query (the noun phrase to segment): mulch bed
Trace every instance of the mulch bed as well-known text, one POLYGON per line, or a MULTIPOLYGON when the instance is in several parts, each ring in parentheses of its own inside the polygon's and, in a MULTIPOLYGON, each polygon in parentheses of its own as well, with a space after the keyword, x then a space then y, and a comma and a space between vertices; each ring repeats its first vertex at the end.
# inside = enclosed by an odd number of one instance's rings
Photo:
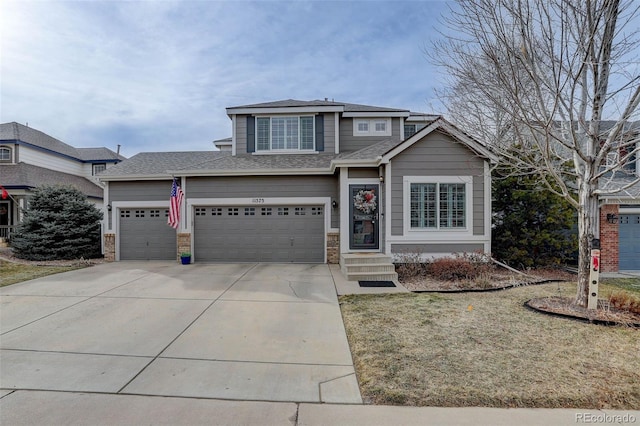
POLYGON ((619 310, 610 306, 607 300, 599 300, 597 309, 593 310, 571 304, 574 301, 570 298, 552 297, 530 299, 525 304, 525 306, 536 311, 561 317, 602 325, 622 325, 636 328, 640 328, 640 315, 632 312, 619 310))
POLYGON ((88 266, 104 263, 104 258, 88 259, 80 258, 82 259, 62 260, 52 260, 32 261, 18 258, 15 256, 10 248, 0 247, 0 259, 9 262, 19 264, 39 266, 75 266, 79 265, 88 266))
MULTIPOLYGON (((464 280, 448 281, 438 280, 426 275, 400 278, 401 284, 410 291, 417 293, 448 293, 485 292, 503 290, 529 285, 543 284, 553 282, 576 281, 576 275, 562 270, 549 270, 541 269, 529 271, 525 274, 516 273, 502 268, 496 267, 489 273, 475 280, 464 280)), ((599 300, 597 310, 591 310, 573 305, 573 298, 549 297, 528 300, 524 306, 542 313, 602 325, 619 325, 640 328, 640 315, 631 312, 619 310, 610 306, 607 300, 599 300)))
POLYGON ((502 268, 496 267, 491 272, 473 280, 454 280, 448 281, 436 279, 428 275, 422 275, 410 277, 400 277, 400 282, 404 287, 413 292, 436 292, 445 293, 468 292, 481 292, 502 290, 527 285, 540 284, 557 281, 568 281, 576 279, 574 274, 560 270, 542 270, 528 271, 526 274, 513 272, 502 268))

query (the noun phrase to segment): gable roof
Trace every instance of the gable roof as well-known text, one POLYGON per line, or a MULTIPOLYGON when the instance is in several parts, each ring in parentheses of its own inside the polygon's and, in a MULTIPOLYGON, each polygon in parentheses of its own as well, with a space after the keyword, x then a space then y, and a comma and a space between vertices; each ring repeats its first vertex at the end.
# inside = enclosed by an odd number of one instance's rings
POLYGON ((24 125, 14 122, 0 124, 0 143, 3 141, 8 141, 28 144, 47 151, 63 155, 82 162, 109 161, 123 161, 125 157, 117 154, 111 150, 105 147, 93 148, 76 148, 65 143, 40 131, 24 125))
POLYGON ((483 144, 465 133, 449 122, 441 117, 438 118, 420 130, 410 137, 388 151, 383 155, 382 162, 387 162, 395 156, 420 140, 427 135, 437 130, 448 134, 481 157, 488 159, 492 162, 497 162, 498 158, 492 151, 483 144))
POLYGON ((83 177, 82 177, 21 162, 17 164, 10 164, 2 165, 2 185, 7 188, 34 188, 44 184, 49 185, 71 185, 90 197, 103 199, 103 188, 83 177))

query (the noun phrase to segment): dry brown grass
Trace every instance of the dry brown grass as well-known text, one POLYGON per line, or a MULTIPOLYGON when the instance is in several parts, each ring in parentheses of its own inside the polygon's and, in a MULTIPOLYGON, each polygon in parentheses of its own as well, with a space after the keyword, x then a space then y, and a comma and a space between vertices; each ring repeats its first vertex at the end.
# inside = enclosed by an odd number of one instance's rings
POLYGON ((636 409, 640 404, 640 330, 621 327, 603 327, 544 315, 524 308, 523 303, 531 298, 552 296, 571 297, 575 291, 575 283, 554 283, 531 287, 523 287, 493 293, 360 295, 341 297, 342 311, 363 397, 370 403, 421 406, 558 407, 636 409))
POLYGON ((50 275, 58 273, 65 272, 81 268, 87 266, 79 264, 62 266, 43 266, 31 264, 21 264, 0 260, 0 287, 50 275))

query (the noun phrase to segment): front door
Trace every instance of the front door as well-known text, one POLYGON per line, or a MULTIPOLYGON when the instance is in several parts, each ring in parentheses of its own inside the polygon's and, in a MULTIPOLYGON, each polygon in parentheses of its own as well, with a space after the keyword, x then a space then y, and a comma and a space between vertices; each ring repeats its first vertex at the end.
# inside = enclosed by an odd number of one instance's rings
POLYGON ((378 209, 380 200, 379 197, 379 185, 375 184, 369 185, 350 185, 350 249, 379 249, 379 218, 378 209))

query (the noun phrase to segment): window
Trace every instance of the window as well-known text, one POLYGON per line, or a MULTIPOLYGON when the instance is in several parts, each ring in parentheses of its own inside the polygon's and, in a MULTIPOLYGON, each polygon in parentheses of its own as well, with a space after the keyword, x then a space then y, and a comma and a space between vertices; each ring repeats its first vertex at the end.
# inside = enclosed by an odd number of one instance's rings
POLYGON ((256 122, 256 151, 285 150, 291 151, 302 150, 315 150, 315 120, 313 116, 301 116, 299 117, 257 117, 256 122))
POLYGON ((417 131, 417 126, 414 124, 405 124, 404 127, 404 135, 405 139, 406 139, 414 135, 417 131))
POLYGON ((255 216, 255 208, 251 207, 252 208, 244 208, 244 215, 247 216, 255 216))
POLYGON ((96 163, 92 165, 92 173, 94 176, 106 170, 106 164, 104 163, 96 163))
POLYGON ((361 119, 357 118, 352 122, 354 123, 353 134, 355 136, 391 136, 391 118, 373 119, 365 118, 361 119))
POLYGON ((375 124, 375 132, 377 133, 382 132, 384 133, 385 131, 386 133, 387 125, 386 121, 376 121, 375 124))
POLYGON ((4 147, 0 147, 0 162, 12 162, 12 152, 11 148, 3 146, 4 147))
POLYGON ((410 181, 405 179, 406 187, 405 194, 408 198, 407 212, 405 216, 408 223, 408 230, 467 230, 470 219, 471 190, 470 185, 473 180, 469 177, 443 177, 436 179, 424 177, 415 177, 410 181))

